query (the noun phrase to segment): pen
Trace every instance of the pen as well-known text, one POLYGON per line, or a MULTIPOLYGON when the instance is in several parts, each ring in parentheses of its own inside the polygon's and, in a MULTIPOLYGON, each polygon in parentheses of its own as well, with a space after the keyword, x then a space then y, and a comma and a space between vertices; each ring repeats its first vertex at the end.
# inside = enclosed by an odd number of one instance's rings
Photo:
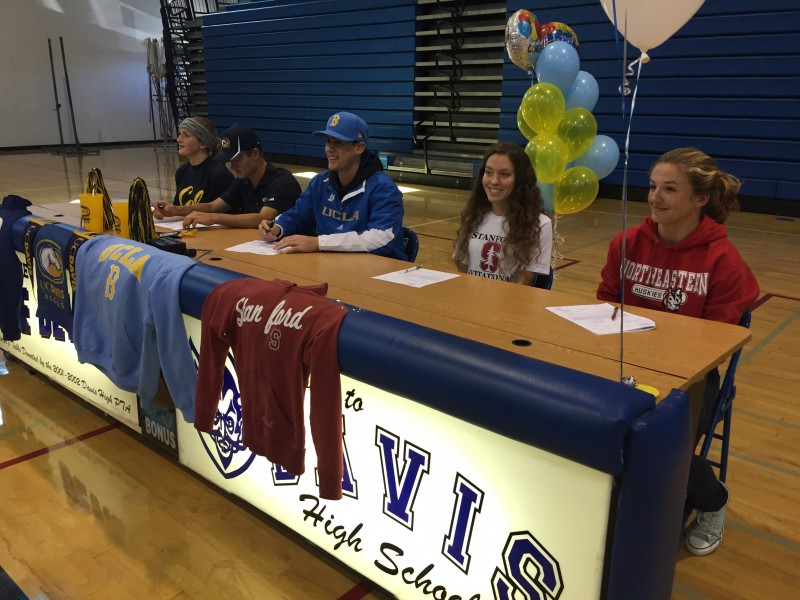
POLYGON ((611 320, 615 320, 618 313, 619 308, 617 307, 615 307, 612 313, 611 320))
POLYGON ((421 266, 419 265, 412 267, 401 272, 406 273, 412 272, 421 268, 421 266))

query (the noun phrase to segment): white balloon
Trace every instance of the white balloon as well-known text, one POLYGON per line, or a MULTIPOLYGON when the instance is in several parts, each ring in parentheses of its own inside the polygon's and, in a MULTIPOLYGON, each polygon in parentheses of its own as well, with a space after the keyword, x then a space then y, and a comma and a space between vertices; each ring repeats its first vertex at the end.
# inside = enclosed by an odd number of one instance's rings
POLYGON ((703 4, 704 0, 599 0, 609 20, 614 23, 621 34, 634 46, 645 53, 649 50, 658 46, 667 40, 691 18, 703 4), (614 16, 614 6, 616 10, 616 23, 614 16))

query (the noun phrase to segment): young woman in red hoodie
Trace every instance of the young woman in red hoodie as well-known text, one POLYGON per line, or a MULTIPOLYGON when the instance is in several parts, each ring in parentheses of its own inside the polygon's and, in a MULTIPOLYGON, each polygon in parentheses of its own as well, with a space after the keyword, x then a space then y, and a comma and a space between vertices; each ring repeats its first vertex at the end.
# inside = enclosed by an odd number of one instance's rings
MULTIPOLYGON (((755 277, 727 237, 727 229, 723 223, 731 212, 738 209, 738 193, 741 183, 737 178, 720 170, 712 158, 696 148, 680 148, 663 154, 651 168, 648 201, 652 213, 641 224, 626 231, 624 298, 625 304, 735 324, 758 297, 759 289, 755 277)), ((699 512, 686 531, 685 542, 688 551, 696 555, 706 555, 715 550, 722 538, 729 491, 716 477, 709 463, 693 455, 687 491, 687 502, 699 512)), ((620 267, 622 259, 622 233, 611 241, 597 296, 601 300, 620 302, 620 267)), ((719 388, 719 373, 715 369, 707 377, 695 442, 707 428, 713 403, 719 388)))

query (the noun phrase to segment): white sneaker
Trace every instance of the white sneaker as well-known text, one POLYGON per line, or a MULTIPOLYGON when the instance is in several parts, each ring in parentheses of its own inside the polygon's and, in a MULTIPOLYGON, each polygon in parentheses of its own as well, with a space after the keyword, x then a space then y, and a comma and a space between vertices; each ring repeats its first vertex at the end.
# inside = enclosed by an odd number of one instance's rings
POLYGON ((723 537, 725 516, 727 504, 721 509, 714 512, 698 512, 696 518, 687 528, 685 538, 685 546, 690 553, 697 556, 704 556, 713 552, 719 545, 723 537))

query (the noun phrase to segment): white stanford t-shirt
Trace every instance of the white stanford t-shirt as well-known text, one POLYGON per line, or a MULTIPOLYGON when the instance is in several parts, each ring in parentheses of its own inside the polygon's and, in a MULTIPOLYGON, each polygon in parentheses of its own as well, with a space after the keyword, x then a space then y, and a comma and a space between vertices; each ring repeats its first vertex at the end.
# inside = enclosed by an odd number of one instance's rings
MULTIPOLYGON (((515 281, 519 267, 511 258, 503 257, 501 248, 507 234, 504 217, 488 212, 476 231, 471 236, 468 247, 468 273, 488 278, 511 282, 515 281)), ((533 248, 530 264, 523 270, 541 274, 549 274, 551 264, 552 246, 552 222, 546 215, 540 214, 540 227, 539 248, 533 248)))

